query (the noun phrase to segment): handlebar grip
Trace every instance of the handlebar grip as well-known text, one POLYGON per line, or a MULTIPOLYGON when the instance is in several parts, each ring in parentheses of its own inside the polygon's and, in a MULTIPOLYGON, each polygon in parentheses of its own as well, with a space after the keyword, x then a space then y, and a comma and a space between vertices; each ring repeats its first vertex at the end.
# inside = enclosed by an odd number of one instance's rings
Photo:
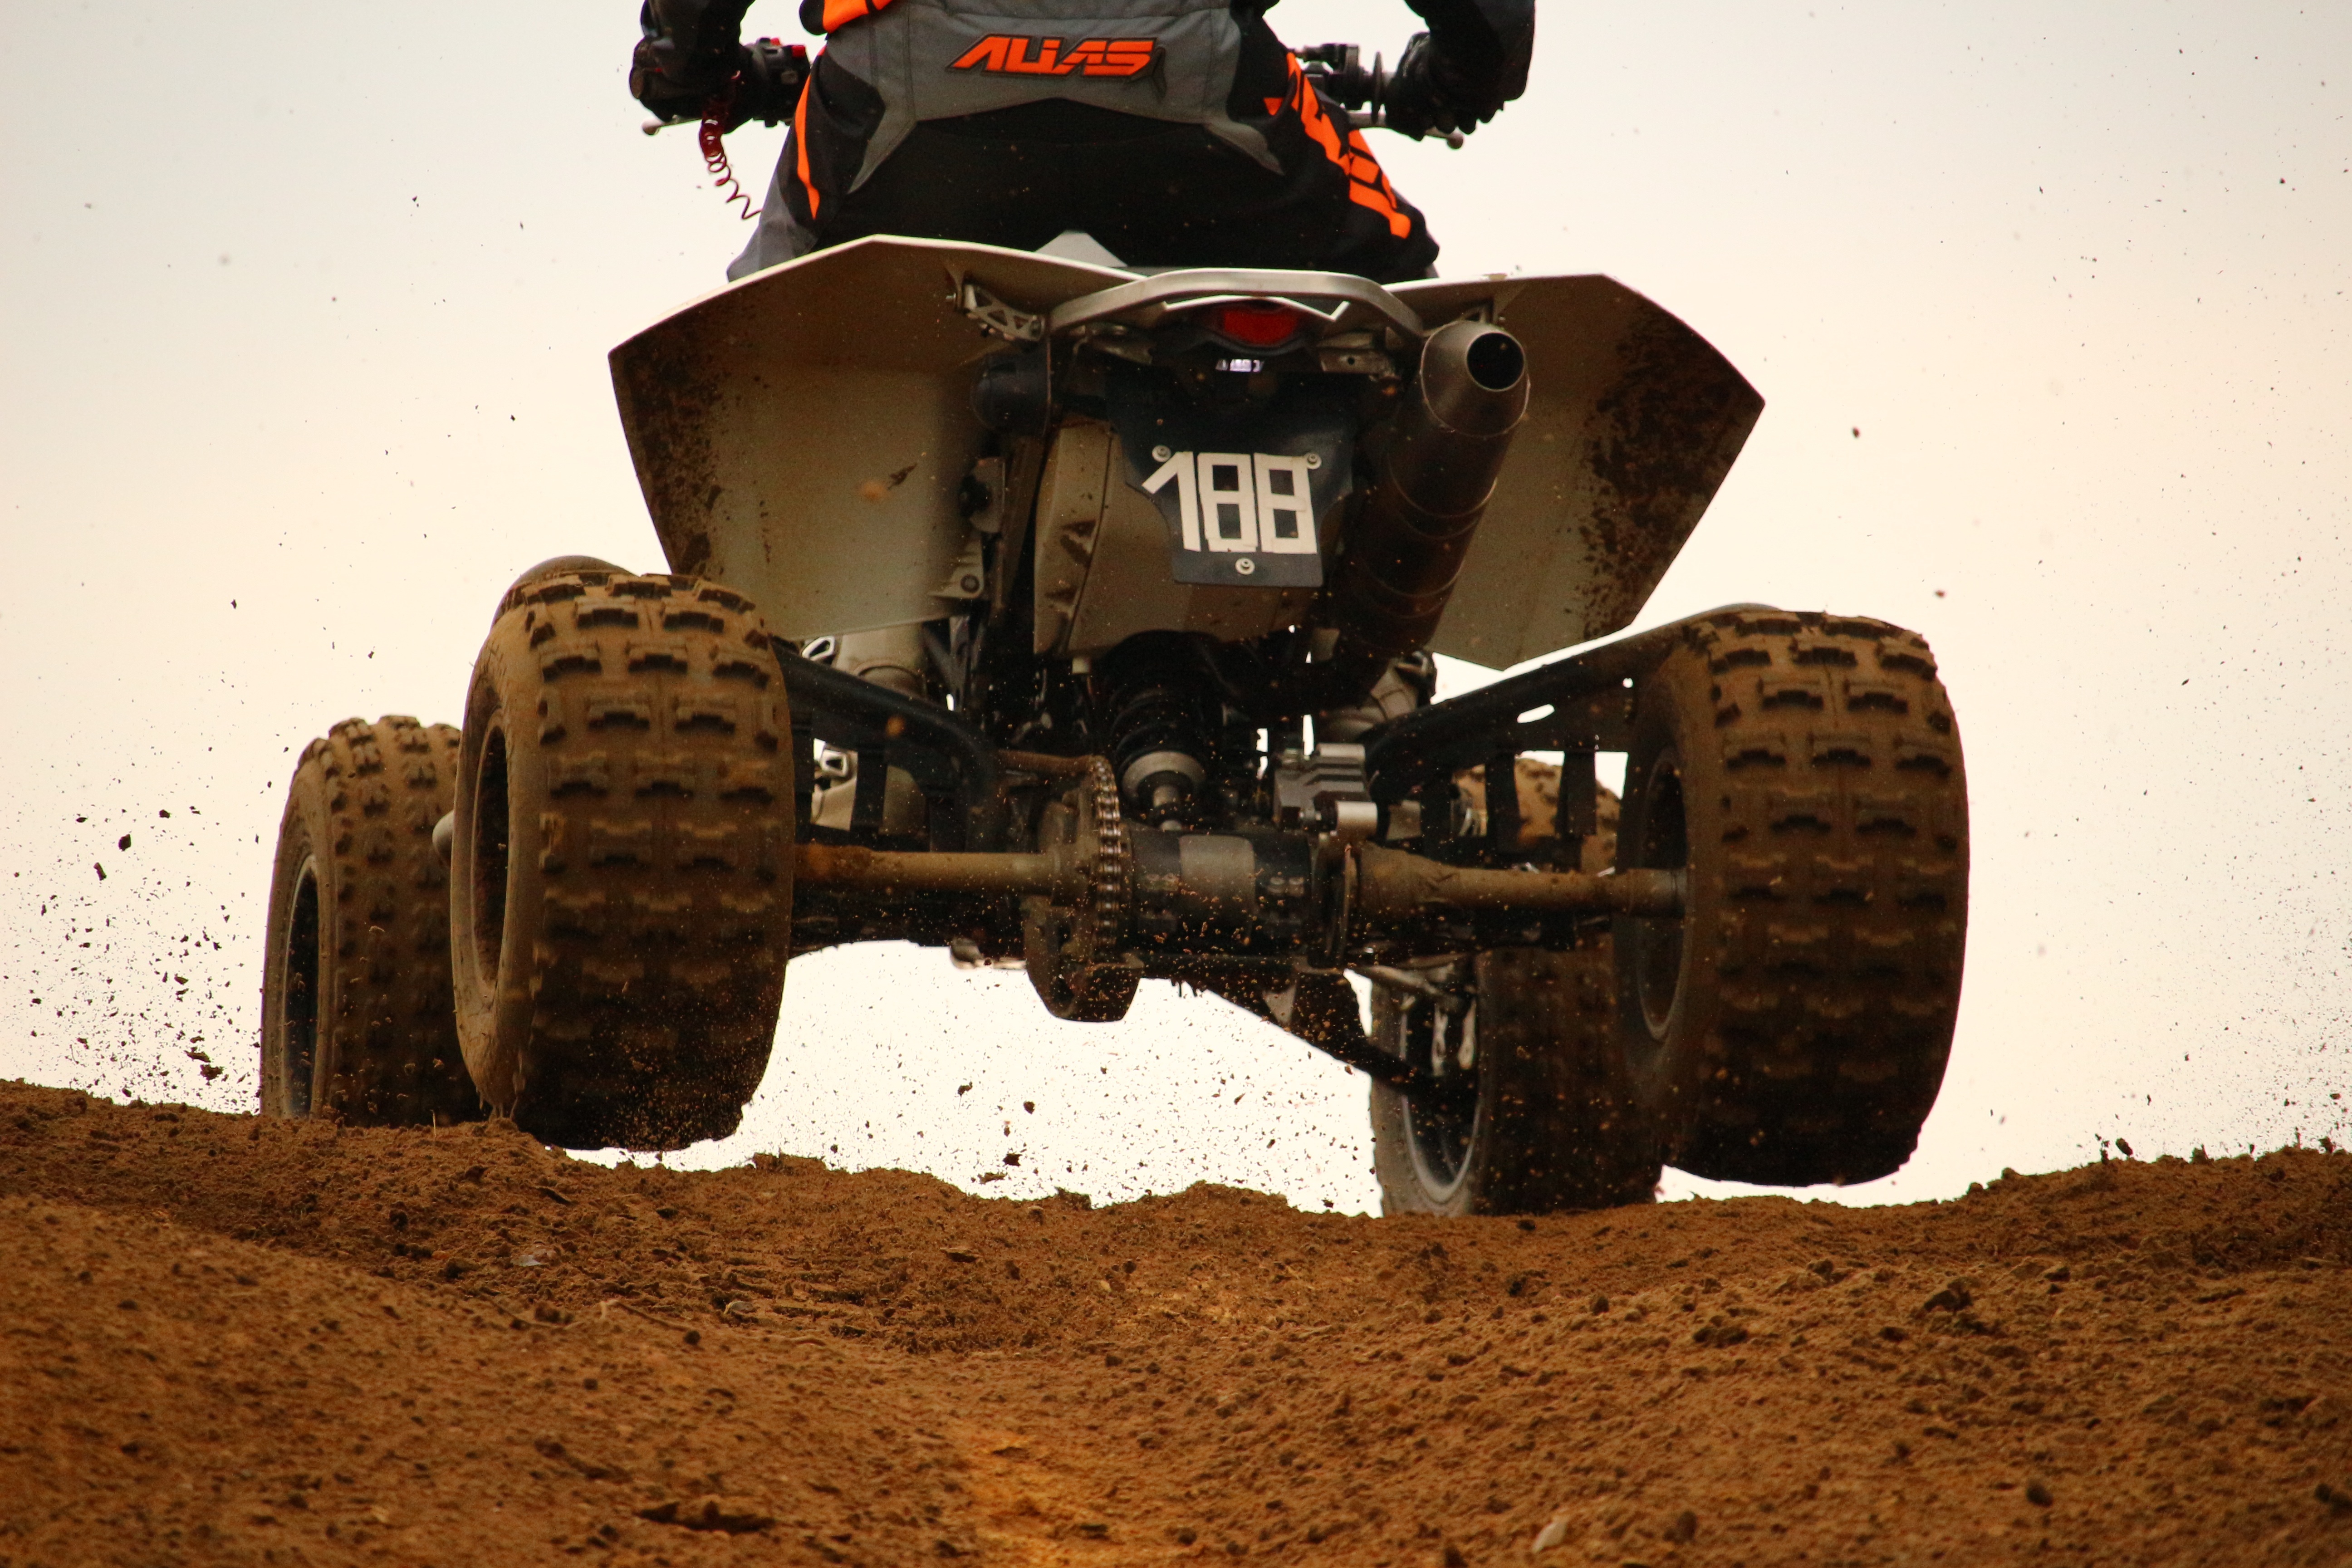
POLYGON ((804 45, 785 45, 774 38, 760 38, 740 47, 732 105, 727 118, 738 124, 755 119, 771 127, 792 117, 813 68, 804 45))

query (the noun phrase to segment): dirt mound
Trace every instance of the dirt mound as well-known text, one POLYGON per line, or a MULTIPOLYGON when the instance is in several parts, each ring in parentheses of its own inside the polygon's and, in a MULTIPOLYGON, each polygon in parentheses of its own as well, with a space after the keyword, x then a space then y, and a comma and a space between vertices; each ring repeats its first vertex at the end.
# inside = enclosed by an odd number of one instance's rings
POLYGON ((2352 1551, 2351 1159, 2305 1152, 2011 1177, 1956 1203, 1864 1210, 1755 1198, 1525 1221, 1381 1221, 1300 1214, 1268 1197, 1211 1187, 1109 1209, 978 1200, 927 1178, 777 1161, 714 1174, 584 1165, 494 1127, 404 1134, 108 1105, 70 1093, 0 1085, 0 1568, 66 1563, 1132 1563, 1271 1557, 1348 1564, 1997 1562, 2341 1563, 2352 1551))

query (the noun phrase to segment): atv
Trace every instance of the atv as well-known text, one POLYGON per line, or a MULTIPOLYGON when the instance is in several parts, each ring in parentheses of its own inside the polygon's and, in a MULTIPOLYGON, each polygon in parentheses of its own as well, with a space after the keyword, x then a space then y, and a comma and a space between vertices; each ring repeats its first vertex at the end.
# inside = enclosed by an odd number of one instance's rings
POLYGON ((888 940, 944 948, 958 966, 1022 968, 1055 1017, 1116 1021, 1148 979, 1215 994, 1366 1075, 1387 1212, 1529 1213, 1646 1200, 1664 1162, 1705 1177, 1774 1184, 1864 1182, 1902 1165, 1939 1089, 1960 990, 1968 879, 1966 784, 1951 707, 1921 637, 1874 619, 1738 605, 1622 637, 1717 490, 1762 408, 1759 395, 1706 341, 1641 295, 1601 276, 1491 278, 1382 286, 1349 275, 1242 270, 1132 271, 990 247, 877 237, 816 253, 719 289, 612 353, 622 420, 668 573, 565 556, 531 569, 503 595, 473 674, 461 728, 350 720, 307 748, 294 778, 273 879, 262 1040, 266 1111, 403 1124, 496 1111, 554 1145, 667 1149, 730 1133, 765 1072, 793 954, 888 940), (1440 698, 1433 654, 1526 672, 1440 698), (1600 752, 1625 756, 1622 803, 1596 781, 1600 752))

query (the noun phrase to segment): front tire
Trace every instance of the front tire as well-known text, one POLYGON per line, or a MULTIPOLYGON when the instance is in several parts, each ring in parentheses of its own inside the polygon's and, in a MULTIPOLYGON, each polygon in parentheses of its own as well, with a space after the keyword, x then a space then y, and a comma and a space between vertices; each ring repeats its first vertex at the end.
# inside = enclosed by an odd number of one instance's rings
POLYGON ((262 1112, 268 1116, 325 1119, 370 1127, 431 1125, 478 1117, 481 1110, 460 1055, 450 997, 447 879, 431 834, 453 800, 459 733, 448 725, 422 725, 412 717, 388 716, 375 721, 348 719, 306 747, 290 784, 275 858, 267 936, 262 1026, 262 1112))
POLYGON ((740 594, 691 578, 589 569, 528 576, 508 592, 476 667, 467 704, 456 813, 450 937, 458 1025, 467 1063, 485 1100, 537 1138, 566 1147, 674 1148, 732 1132, 764 1073, 776 1026, 790 940, 793 807, 788 716, 774 654, 756 611, 740 594))
POLYGON ((1618 856, 1620 867, 1687 869, 1687 903, 1682 920, 1625 919, 1616 924, 1620 1039, 1642 1101, 1667 1131, 1668 1163, 1704 1177, 1783 1185, 1863 1182, 1893 1173, 1908 1158, 1941 1086, 1958 1002, 1966 924, 1969 828, 1963 758, 1950 706, 1924 639, 1885 623, 1811 614, 1729 612, 1701 621, 1638 687, 1618 856))

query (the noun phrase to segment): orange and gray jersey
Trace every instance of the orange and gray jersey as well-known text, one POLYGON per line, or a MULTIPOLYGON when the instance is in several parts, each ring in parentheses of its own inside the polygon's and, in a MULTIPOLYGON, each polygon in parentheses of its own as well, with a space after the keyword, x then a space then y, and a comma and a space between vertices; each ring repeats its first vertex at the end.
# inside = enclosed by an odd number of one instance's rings
POLYGON ((1231 118, 1227 107, 1240 58, 1243 31, 1227 0, 825 0, 826 58, 873 89, 882 108, 850 186, 861 184, 919 122, 988 112, 1055 98, 1150 119, 1199 125, 1269 168, 1279 167, 1262 133, 1231 118))
POLYGON ((1082 229, 1131 264, 1323 267, 1390 279, 1423 275, 1436 251, 1419 214, 1395 194, 1361 134, 1328 105, 1255 11, 1237 13, 1227 0, 822 0, 828 44, 814 62, 752 242, 729 270, 735 279, 824 246, 879 232, 1035 248, 1064 229, 1082 229))

